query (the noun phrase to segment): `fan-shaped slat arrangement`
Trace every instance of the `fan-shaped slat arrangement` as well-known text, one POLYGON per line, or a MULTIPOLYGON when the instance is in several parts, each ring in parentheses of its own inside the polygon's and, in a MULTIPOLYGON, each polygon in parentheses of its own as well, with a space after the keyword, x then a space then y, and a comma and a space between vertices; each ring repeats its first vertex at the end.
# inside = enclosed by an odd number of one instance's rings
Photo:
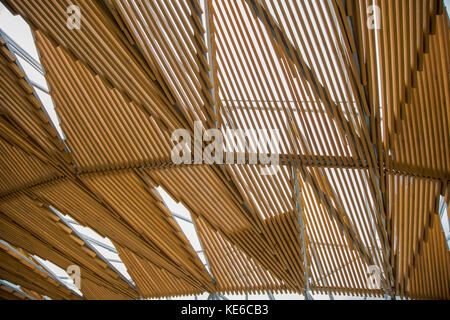
MULTIPOLYGON (((45 1, 5 0, 12 13, 19 14, 31 25, 65 140, 60 139, 6 40, 0 37, 0 238, 31 256, 36 255, 65 269, 73 263, 82 266, 82 295, 88 299, 115 299, 152 298, 209 293, 312 293, 424 299, 450 299, 450 259, 448 242, 440 224, 450 197, 450 91, 449 20, 441 0, 337 0, 279 1, 275 0, 85 1, 53 0, 45 1), (262 175, 263 163, 248 164, 252 152, 239 146, 247 161, 241 164, 172 163, 172 131, 185 128, 193 136, 196 121, 200 121, 205 129, 215 128, 224 134, 229 130, 277 130, 279 137, 279 167, 274 175, 262 175), (54 211, 70 217, 112 241, 135 284, 127 282, 71 229, 54 211), (189 211, 207 261, 205 267, 157 191, 159 186, 189 211), (81 29, 67 28, 68 6, 78 5, 81 15, 81 29), (380 286, 372 287, 367 275, 373 266, 380 272, 380 286)), ((78 298, 6 252, 0 264, 1 278, 23 286, 25 295, 36 298, 43 294, 56 299, 78 298)), ((258 144, 255 137, 249 136, 248 145, 258 144)), ((190 146, 193 152, 207 144, 190 146)), ((0 297, 11 297, 7 290, 0 297)))

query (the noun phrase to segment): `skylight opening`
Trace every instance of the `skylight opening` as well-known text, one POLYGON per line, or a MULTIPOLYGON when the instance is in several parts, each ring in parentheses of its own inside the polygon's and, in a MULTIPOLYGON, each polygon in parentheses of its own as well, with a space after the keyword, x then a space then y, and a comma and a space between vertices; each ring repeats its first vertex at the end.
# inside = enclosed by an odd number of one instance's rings
POLYGON ((443 196, 440 196, 439 201, 439 212, 441 223, 442 229, 444 233, 447 245, 449 250, 450 250, 450 219, 448 211, 448 206, 443 196))
POLYGON ((22 50, 33 59, 33 64, 20 56, 14 49, 13 51, 19 64, 25 73, 30 85, 34 88, 36 93, 42 104, 53 126, 57 131, 62 141, 65 141, 65 136, 61 128, 59 119, 54 109, 54 103, 51 97, 48 93, 49 89, 45 76, 36 69, 36 66, 42 67, 31 29, 21 16, 13 16, 4 6, 0 1, 0 31, 16 43, 18 50, 22 50))
POLYGON ((128 273, 127 269, 125 265, 122 261, 115 247, 109 238, 103 237, 90 228, 82 225, 74 219, 68 215, 64 215, 57 210, 53 207, 50 207, 51 210, 56 213, 59 217, 64 219, 64 222, 68 224, 73 230, 77 232, 80 238, 92 248, 94 248, 96 252, 102 260, 111 265, 126 279, 131 283, 134 283, 131 277, 128 273))
MULTIPOLYGON (((203 264, 206 265, 207 263, 206 259, 204 255, 202 246, 198 237, 191 215, 184 205, 175 201, 161 186, 155 188, 162 198, 164 203, 171 213, 174 219, 178 224, 186 237, 189 241, 192 247, 197 253, 203 264)), ((209 266, 206 267, 209 269, 209 266)))
POLYGON ((41 265, 51 274, 55 277, 61 282, 68 288, 73 291, 77 293, 78 295, 83 296, 82 292, 77 288, 73 280, 65 270, 56 265, 50 261, 43 259, 36 255, 34 255, 33 258, 36 259, 39 263, 41 265))

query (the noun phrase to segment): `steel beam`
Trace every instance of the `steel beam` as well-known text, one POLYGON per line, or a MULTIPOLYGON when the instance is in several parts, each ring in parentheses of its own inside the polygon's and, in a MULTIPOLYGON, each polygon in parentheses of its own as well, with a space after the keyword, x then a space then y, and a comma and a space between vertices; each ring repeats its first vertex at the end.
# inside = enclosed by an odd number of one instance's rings
POLYGON ((298 179, 298 170, 296 165, 294 162, 294 166, 291 166, 292 170, 292 174, 294 181, 294 190, 296 198, 296 208, 298 212, 299 216, 298 220, 300 225, 301 232, 300 233, 300 239, 302 244, 302 248, 303 262, 305 273, 304 272, 305 280, 305 286, 304 290, 305 296, 305 300, 313 300, 313 299, 310 293, 309 273, 308 266, 306 244, 306 231, 304 219, 303 214, 303 209, 300 202, 300 195, 298 179))
POLYGON ((35 59, 19 45, 2 30, 0 28, 0 35, 6 42, 9 50, 15 53, 15 54, 19 56, 32 66, 33 68, 41 74, 45 76, 45 71, 40 63, 40 62, 35 59))

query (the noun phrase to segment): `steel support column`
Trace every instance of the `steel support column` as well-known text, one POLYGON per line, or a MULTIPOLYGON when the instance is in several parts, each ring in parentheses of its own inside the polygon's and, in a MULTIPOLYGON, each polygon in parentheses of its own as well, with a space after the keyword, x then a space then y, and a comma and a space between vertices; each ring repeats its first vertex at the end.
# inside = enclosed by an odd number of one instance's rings
POLYGON ((304 220, 302 207, 300 201, 300 195, 298 179, 298 171, 296 165, 294 161, 294 166, 291 166, 292 170, 292 174, 294 182, 294 189, 296 200, 296 208, 298 212, 299 216, 298 220, 299 222, 301 232, 300 233, 300 239, 302 244, 302 248, 303 262, 305 273, 304 272, 305 280, 306 284, 304 290, 305 296, 305 300, 314 300, 310 292, 309 274, 307 257, 306 242, 306 233, 304 220))

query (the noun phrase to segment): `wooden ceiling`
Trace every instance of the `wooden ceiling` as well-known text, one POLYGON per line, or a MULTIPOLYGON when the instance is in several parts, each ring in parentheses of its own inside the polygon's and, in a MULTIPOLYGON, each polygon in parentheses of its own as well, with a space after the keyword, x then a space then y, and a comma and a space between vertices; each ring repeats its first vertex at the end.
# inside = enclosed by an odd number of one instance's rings
MULTIPOLYGON (((119 299, 154 298, 209 293, 233 294, 256 293, 307 293, 366 296, 392 296, 415 299, 450 299, 450 252, 441 224, 441 209, 450 202, 450 43, 449 20, 441 0, 341 0, 277 1, 273 0, 203 1, 50 0, 46 1, 4 0, 10 11, 23 17, 30 24, 65 139, 60 138, 6 40, 0 37, 0 237, 29 256, 36 255, 64 268, 74 263, 81 267, 85 285, 81 290, 85 299, 119 299), (280 137, 281 169, 273 176, 260 175, 261 165, 174 164, 171 160, 171 133, 179 127, 194 132, 194 121, 202 121, 204 128, 233 129, 279 129, 280 137), (135 284, 126 281, 53 213, 54 208, 112 241, 135 284), (190 213, 208 262, 209 273, 155 188, 161 187, 177 202, 182 203, 190 213), (67 28, 67 7, 72 4, 79 6, 82 17, 80 30, 67 28), (381 288, 370 288, 367 282, 369 265, 378 267, 381 273, 381 288), (368 28, 374 5, 379 8, 380 28, 368 28)), ((33 292, 34 299, 43 294, 56 299, 77 298, 25 264, 18 269, 18 257, 1 252, 0 277, 33 292)))

